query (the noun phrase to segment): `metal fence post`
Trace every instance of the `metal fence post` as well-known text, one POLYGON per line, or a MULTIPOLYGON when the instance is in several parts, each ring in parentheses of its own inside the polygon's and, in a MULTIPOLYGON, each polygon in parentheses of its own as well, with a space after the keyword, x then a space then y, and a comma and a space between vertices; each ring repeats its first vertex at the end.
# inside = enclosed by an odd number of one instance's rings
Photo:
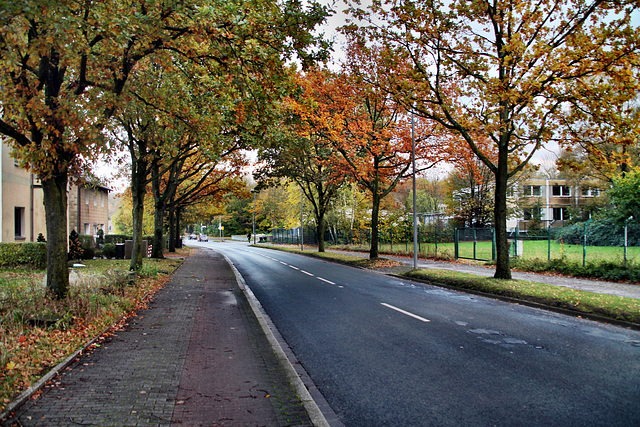
POLYGON ((475 228, 473 228, 473 259, 475 260, 477 257, 476 249, 477 241, 477 229, 475 228))
POLYGON ((494 227, 492 230, 492 260, 495 260, 496 258, 496 236, 496 232, 494 227))

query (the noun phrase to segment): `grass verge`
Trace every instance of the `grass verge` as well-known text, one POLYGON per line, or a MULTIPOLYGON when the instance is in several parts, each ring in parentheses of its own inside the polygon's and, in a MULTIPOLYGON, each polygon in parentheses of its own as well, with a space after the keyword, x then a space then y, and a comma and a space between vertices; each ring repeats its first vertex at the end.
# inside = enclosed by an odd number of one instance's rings
POLYGON ((406 277, 434 284, 440 284, 464 290, 468 290, 535 303, 540 305, 572 311, 578 314, 588 314, 606 318, 635 324, 640 326, 640 300, 612 295, 596 293, 540 283, 520 280, 502 280, 453 271, 436 269, 430 270, 424 269, 412 270, 405 265, 392 260, 379 259, 374 261, 357 257, 331 252, 320 253, 311 251, 302 251, 287 247, 264 245, 265 248, 291 252, 364 268, 380 269, 406 277))
POLYGON ((551 307, 574 311, 579 313, 590 314, 640 325, 640 300, 632 298, 597 293, 540 283, 520 280, 503 280, 479 276, 471 274, 445 270, 433 270, 419 269, 404 273, 403 276, 437 284, 442 284, 465 290, 464 289, 531 302, 551 307))
MULTIPOLYGON (((45 280, 46 272, 21 269, 0 270, 0 413, 15 398, 52 368, 109 328, 117 325, 137 310, 145 307, 150 297, 169 280, 169 274, 182 263, 182 259, 168 258, 163 260, 145 259, 139 276, 133 282, 128 273, 129 260, 86 260, 83 267, 70 269, 70 294, 65 300, 56 300, 46 291, 45 280)), ((180 255, 187 256, 189 250, 184 250, 180 255)))

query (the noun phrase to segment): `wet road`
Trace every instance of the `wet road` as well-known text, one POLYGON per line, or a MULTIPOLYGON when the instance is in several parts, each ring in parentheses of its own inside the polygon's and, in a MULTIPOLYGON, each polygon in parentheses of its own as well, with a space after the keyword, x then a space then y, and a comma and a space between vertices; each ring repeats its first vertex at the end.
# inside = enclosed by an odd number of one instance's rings
POLYGON ((243 244, 209 242, 197 244, 222 251, 237 267, 280 332, 338 416, 347 426, 416 425, 589 425, 625 426, 640 424, 640 332, 458 292, 414 283, 371 272, 277 251, 249 247, 243 244))

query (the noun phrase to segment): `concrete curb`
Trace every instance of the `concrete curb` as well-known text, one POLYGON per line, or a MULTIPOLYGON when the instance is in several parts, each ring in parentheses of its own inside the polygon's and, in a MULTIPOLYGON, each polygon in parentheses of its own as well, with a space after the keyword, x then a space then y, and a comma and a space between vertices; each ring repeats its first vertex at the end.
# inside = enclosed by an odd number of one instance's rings
POLYGON ((220 252, 224 257, 234 272, 239 287, 245 294, 254 314, 280 362, 287 374, 287 377, 294 387, 304 406, 314 426, 321 427, 337 426, 342 426, 342 424, 311 381, 309 376, 301 365, 296 362, 296 368, 290 359, 290 357, 295 357, 282 338, 278 339, 276 336, 277 330, 270 319, 236 267, 226 255, 220 252), (321 401, 322 410, 316 400, 321 401), (287 347, 289 357, 287 354, 283 347, 287 347), (306 383, 301 377, 306 378, 306 383), (312 395, 313 392, 315 399, 312 395), (326 418, 329 417, 330 421, 326 418))

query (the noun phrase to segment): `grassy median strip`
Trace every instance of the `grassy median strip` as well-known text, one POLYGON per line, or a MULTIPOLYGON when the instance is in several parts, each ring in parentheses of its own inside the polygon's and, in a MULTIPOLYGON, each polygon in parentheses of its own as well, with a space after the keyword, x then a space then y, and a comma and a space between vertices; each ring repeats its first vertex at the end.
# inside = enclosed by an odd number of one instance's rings
MULTIPOLYGON (((129 260, 88 260, 83 262, 83 267, 71 268, 69 296, 63 300, 57 300, 48 293, 45 286, 45 271, 35 271, 23 269, 0 270, 0 412, 17 396, 59 363, 112 326, 121 322, 147 303, 148 297, 160 289, 169 278, 169 274, 182 263, 182 259, 145 259, 139 277, 129 276, 129 260)), ((188 255, 187 249, 179 255, 188 255)))
POLYGON ((483 292, 489 294, 509 297, 553 307, 601 316, 617 320, 640 324, 640 300, 632 298, 597 293, 569 288, 522 280, 503 280, 479 276, 471 274, 445 270, 435 270, 419 269, 404 273, 405 277, 414 278, 433 283, 439 283, 457 288, 483 292))
POLYGON ((507 297, 551 307, 560 308, 586 314, 592 314, 611 319, 628 322, 640 325, 640 300, 633 298, 591 292, 523 280, 502 280, 448 270, 432 269, 409 270, 405 265, 392 260, 379 259, 375 261, 331 252, 320 253, 312 251, 307 251, 279 246, 265 246, 267 248, 296 253, 365 268, 385 269, 390 272, 404 276, 435 284, 442 284, 447 286, 481 292, 488 294, 507 297))

